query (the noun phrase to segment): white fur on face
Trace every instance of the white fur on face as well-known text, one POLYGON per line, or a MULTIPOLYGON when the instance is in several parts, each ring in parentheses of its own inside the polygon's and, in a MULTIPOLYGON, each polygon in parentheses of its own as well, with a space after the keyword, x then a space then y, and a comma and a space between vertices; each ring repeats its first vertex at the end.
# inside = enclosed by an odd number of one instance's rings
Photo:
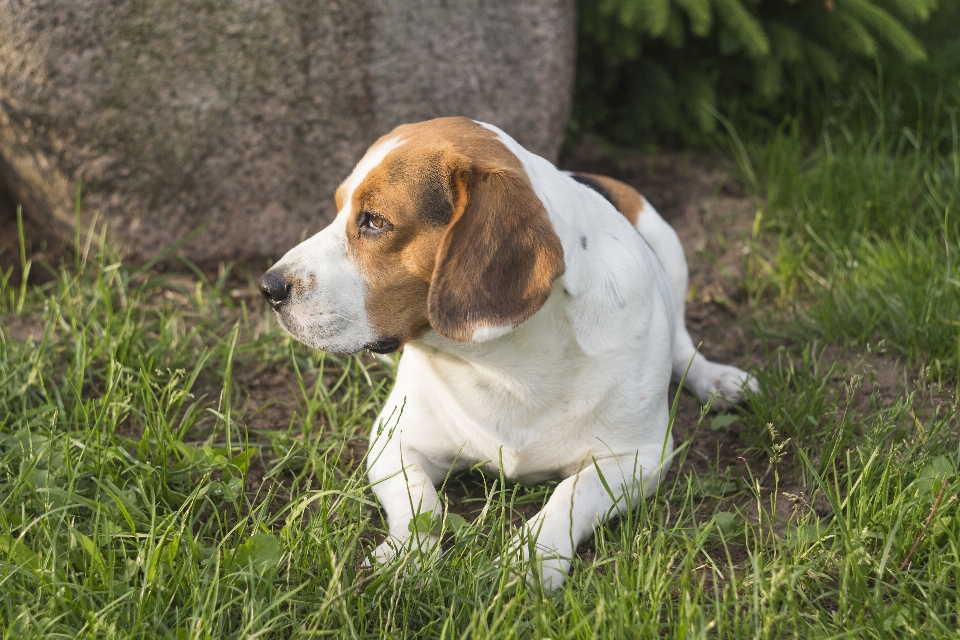
POLYGON ((329 226, 289 251, 270 271, 281 275, 292 287, 287 301, 281 306, 278 316, 281 326, 299 340, 314 348, 335 353, 353 353, 365 349, 382 336, 376 336, 367 316, 365 301, 367 283, 348 251, 346 228, 351 215, 355 215, 352 201, 354 192, 370 172, 382 162, 390 152, 403 143, 396 138, 391 138, 372 147, 360 161, 343 185, 343 206, 329 226))

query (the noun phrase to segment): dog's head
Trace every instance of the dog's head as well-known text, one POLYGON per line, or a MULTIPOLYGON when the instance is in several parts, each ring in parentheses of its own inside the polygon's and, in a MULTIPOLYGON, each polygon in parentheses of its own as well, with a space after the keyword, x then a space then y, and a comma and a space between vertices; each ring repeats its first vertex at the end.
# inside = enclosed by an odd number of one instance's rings
POLYGON ((445 118, 399 127, 376 142, 336 192, 337 217, 328 227, 291 250, 259 280, 259 287, 288 332, 312 347, 336 353, 352 353, 366 349, 387 353, 431 330, 457 342, 481 342, 506 334, 530 317, 545 303, 555 279, 564 272, 563 249, 543 204, 537 196, 519 159, 487 128, 466 118, 445 118))

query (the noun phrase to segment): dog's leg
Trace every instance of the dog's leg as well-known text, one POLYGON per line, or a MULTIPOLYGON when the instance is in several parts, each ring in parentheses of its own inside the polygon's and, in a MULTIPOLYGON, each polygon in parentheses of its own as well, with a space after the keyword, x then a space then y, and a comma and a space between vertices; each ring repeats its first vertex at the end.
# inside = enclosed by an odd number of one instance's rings
POLYGON ((410 523, 417 515, 431 513, 431 520, 442 518, 443 508, 435 487, 444 477, 446 471, 434 465, 413 449, 402 446, 400 433, 382 431, 372 444, 368 478, 380 504, 386 513, 389 533, 389 537, 373 551, 373 560, 379 563, 389 562, 400 550, 417 550, 427 553, 434 551, 439 540, 434 536, 423 533, 414 534, 410 530, 410 523))
POLYGON ((673 366, 674 379, 680 380, 686 372, 685 385, 704 405, 714 397, 713 408, 717 410, 726 410, 729 405, 739 403, 746 388, 755 393, 759 387, 756 379, 746 372, 732 365, 727 365, 710 361, 697 351, 685 327, 681 324, 678 328, 674 347, 673 366))
POLYGON ((554 590, 564 582, 577 546, 591 535, 594 529, 610 518, 636 507, 643 498, 652 495, 669 466, 672 447, 650 446, 631 454, 587 462, 581 471, 560 483, 542 510, 528 522, 514 538, 509 546, 511 559, 529 560, 531 545, 535 552, 527 577, 528 581, 533 578, 533 571, 538 574, 545 589, 554 590))
POLYGON ((674 229, 647 203, 637 218, 636 228, 651 246, 664 268, 672 291, 676 321, 673 362, 673 377, 678 381, 686 375, 685 384, 698 398, 702 403, 706 403, 716 394, 714 408, 725 409, 728 403, 738 403, 745 388, 755 392, 758 388, 756 379, 739 368, 710 361, 698 352, 685 326, 685 301, 688 284, 688 267, 682 245, 674 229))

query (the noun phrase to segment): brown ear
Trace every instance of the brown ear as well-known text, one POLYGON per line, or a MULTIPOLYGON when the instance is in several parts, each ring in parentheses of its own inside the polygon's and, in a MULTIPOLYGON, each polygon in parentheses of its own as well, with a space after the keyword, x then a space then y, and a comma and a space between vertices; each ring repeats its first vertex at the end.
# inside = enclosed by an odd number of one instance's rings
POLYGON ((546 210, 525 176, 507 168, 476 174, 467 190, 455 189, 466 201, 464 206, 457 207, 440 247, 428 297, 428 317, 434 330, 446 337, 459 342, 472 342, 478 330, 487 337, 505 333, 528 319, 544 304, 550 293, 553 281, 564 273, 563 249, 546 210))

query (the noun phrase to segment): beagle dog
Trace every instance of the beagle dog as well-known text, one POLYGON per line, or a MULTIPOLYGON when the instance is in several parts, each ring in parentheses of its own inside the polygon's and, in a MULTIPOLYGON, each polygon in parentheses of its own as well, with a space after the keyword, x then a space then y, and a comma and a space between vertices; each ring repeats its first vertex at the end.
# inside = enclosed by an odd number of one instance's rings
POLYGON ((367 474, 387 518, 390 536, 372 552, 374 562, 387 562, 401 551, 432 549, 439 541, 410 524, 419 513, 442 518, 442 504, 435 487, 451 472, 479 464, 523 483, 562 478, 543 509, 519 530, 506 555, 525 559, 547 589, 564 581, 577 546, 599 525, 653 493, 670 464, 673 444, 668 428, 670 378, 681 379, 702 402, 736 403, 746 389, 757 390, 756 379, 738 368, 709 361, 697 352, 683 322, 688 273, 683 249, 675 232, 633 188, 607 177, 562 172, 494 126, 455 116, 400 126, 374 143, 336 192, 337 217, 327 228, 293 248, 259 280, 259 288, 287 331, 313 348, 340 354, 403 351, 393 389, 372 431, 367 474))

